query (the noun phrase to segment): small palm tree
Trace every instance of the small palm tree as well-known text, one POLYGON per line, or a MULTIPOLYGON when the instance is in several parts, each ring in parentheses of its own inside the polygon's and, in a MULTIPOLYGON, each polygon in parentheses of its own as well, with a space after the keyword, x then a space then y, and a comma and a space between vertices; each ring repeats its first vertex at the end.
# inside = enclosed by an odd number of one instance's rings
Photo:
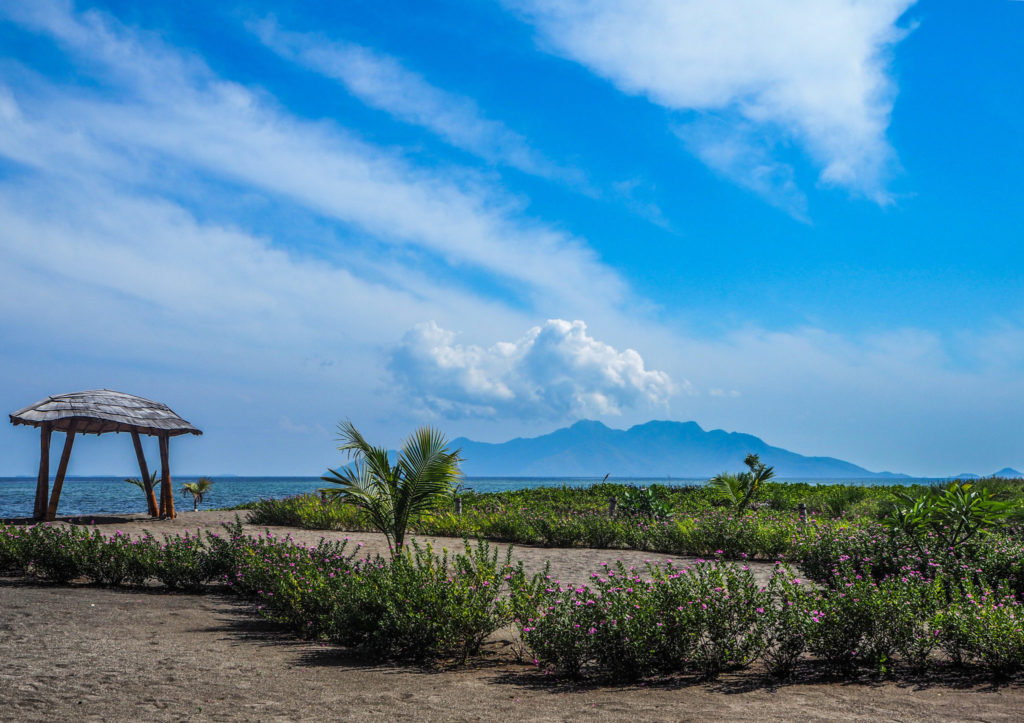
POLYGON ((193 496, 194 508, 193 512, 198 510, 198 504, 202 502, 204 496, 209 490, 214 482, 208 478, 202 477, 193 483, 185 483, 181 490, 181 494, 190 494, 193 496))
POLYGON ((138 487, 144 492, 147 502, 148 512, 152 515, 156 515, 158 510, 154 507, 155 501, 154 490, 157 485, 157 480, 158 476, 156 471, 151 473, 149 480, 145 480, 138 478, 126 478, 125 481, 138 487))
POLYGON ((750 470, 737 475, 723 472, 710 480, 709 486, 721 492, 730 505, 742 510, 752 502, 762 483, 774 477, 773 467, 767 466, 761 462, 757 454, 748 454, 744 462, 750 470))
POLYGON ((148 485, 140 478, 126 478, 125 482, 132 484, 138 487, 148 494, 149 490, 155 487, 157 483, 157 472, 155 471, 150 475, 150 479, 148 485))
POLYGON ((405 441, 392 466, 387 449, 370 445, 349 420, 339 424, 339 450, 346 452, 353 463, 337 470, 331 470, 320 479, 338 486, 320 490, 324 494, 349 502, 363 509, 369 516, 374 526, 384 534, 395 557, 402 552, 408 524, 417 517, 436 508, 450 496, 461 475, 459 464, 462 460, 459 450, 449 451, 447 439, 438 430, 428 427, 420 427, 405 441))

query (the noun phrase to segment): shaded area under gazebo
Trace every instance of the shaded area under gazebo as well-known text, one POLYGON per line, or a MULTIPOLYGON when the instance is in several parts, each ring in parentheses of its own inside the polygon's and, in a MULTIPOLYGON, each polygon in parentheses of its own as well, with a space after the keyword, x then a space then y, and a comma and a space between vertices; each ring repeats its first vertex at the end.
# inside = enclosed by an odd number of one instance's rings
POLYGON ((52 396, 9 415, 12 424, 33 426, 41 429, 41 452, 34 511, 34 520, 54 520, 74 440, 76 434, 102 434, 110 432, 127 432, 131 434, 147 498, 148 513, 155 517, 176 517, 169 464, 169 437, 186 434, 201 435, 201 431, 180 417, 164 404, 128 394, 104 389, 52 396), (161 462, 161 493, 158 505, 140 440, 140 434, 158 437, 161 462), (53 431, 63 432, 67 435, 51 494, 49 487, 50 440, 53 431))

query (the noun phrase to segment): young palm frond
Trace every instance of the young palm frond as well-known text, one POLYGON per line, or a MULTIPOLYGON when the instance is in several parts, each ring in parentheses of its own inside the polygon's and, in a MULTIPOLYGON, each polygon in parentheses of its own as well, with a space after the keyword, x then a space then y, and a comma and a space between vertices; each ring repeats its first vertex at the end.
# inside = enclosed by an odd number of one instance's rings
POLYGON ((198 510, 198 505, 202 502, 205 495, 209 490, 214 482, 208 478, 202 477, 193 483, 185 483, 181 490, 181 494, 192 494, 194 503, 194 511, 198 510))
POLYGON ((423 427, 415 431, 403 445, 392 465, 387 449, 370 445, 349 420, 339 424, 339 450, 347 453, 352 462, 348 467, 329 471, 321 479, 339 486, 320 490, 325 494, 351 503, 363 509, 377 528, 384 533, 396 556, 403 548, 406 531, 410 523, 419 516, 436 508, 439 503, 450 494, 461 473, 459 450, 449 452, 446 438, 436 429, 423 427))
MULTIPOLYGON (((146 483, 141 478, 126 478, 125 482, 135 485, 147 493, 148 491, 146 483)), ((151 489, 156 487, 158 481, 157 476, 158 476, 156 471, 150 474, 149 487, 151 489)))
POLYGON ((734 474, 723 472, 708 481, 708 486, 718 491, 726 500, 730 506, 739 507, 744 497, 744 487, 740 477, 734 474))
POLYGON ((707 485, 719 491, 730 505, 741 510, 751 503, 756 496, 762 483, 774 478, 773 467, 767 466, 761 462, 757 454, 748 454, 744 462, 750 470, 737 475, 723 472, 710 480, 707 485))

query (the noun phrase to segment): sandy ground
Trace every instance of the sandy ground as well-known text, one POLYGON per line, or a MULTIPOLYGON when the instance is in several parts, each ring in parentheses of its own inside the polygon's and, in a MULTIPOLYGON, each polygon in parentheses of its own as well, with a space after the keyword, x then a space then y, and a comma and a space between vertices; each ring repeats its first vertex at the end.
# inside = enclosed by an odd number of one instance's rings
MULTIPOLYGON (((827 682, 809 667, 789 683, 773 682, 754 672, 727 675, 710 683, 681 677, 644 685, 608 686, 553 681, 531 667, 514 663, 501 645, 471 667, 442 671, 403 666, 367 665, 330 646, 298 641, 252 615, 249 605, 230 597, 100 589, 83 585, 63 587, 0 579, 0 719, 5 720, 397 720, 659 720, 1018 720, 1024 717, 1024 687, 1018 682, 995 685, 986 681, 951 677, 890 681, 827 682)), ((534 570, 550 558, 555 577, 582 582, 601 561, 663 559, 654 555, 614 551, 517 548, 515 554, 534 570)), ((156 522, 138 519, 95 520, 108 530, 167 532, 216 525, 227 513, 183 513, 177 521, 156 522)), ((384 545, 377 534, 351 533, 372 552, 384 545)), ((292 531, 295 538, 315 542, 321 534, 292 531)), ((459 548, 459 540, 438 540, 444 547, 459 548)))

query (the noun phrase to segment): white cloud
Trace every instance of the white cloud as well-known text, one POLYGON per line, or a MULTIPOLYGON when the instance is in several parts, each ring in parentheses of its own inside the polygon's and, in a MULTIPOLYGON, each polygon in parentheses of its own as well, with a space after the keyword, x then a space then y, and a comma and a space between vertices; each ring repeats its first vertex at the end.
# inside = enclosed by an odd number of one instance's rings
POLYGON ((800 220, 807 221, 807 198, 797 185, 793 167, 772 158, 772 149, 762 141, 748 123, 728 123, 710 117, 677 128, 676 132, 689 151, 716 172, 761 196, 774 205, 800 220))
POLYGON ((200 59, 168 49, 158 38, 127 29, 99 13, 73 14, 66 6, 42 1, 28 6, 0 6, 0 10, 27 28, 52 36, 104 83, 109 95, 49 85, 35 76, 3 103, 3 113, 17 121, 0 126, 0 153, 49 174, 76 177, 89 184, 99 175, 113 183, 161 184, 170 164, 176 171, 209 174, 299 205, 314 214, 344 223, 395 251, 422 253, 456 271, 468 270, 494 278, 494 286, 513 287, 527 305, 541 300, 572 312, 598 304, 609 308, 624 300, 627 288, 616 273, 601 263, 585 242, 519 215, 519 201, 470 179, 462 171, 418 168, 394 151, 371 146, 331 123, 308 123, 281 111, 272 99, 216 76, 200 59))
POLYGON ((340 83, 351 93, 369 106, 382 110, 405 122, 426 128, 450 144, 493 162, 505 164, 529 174, 576 183, 584 182, 580 171, 561 167, 532 148, 526 138, 500 122, 487 118, 473 99, 436 87, 419 74, 408 69, 397 59, 354 43, 327 39, 317 34, 291 32, 280 28, 272 18, 251 24, 251 28, 266 46, 281 56, 340 83))
MULTIPOLYGON (((768 196, 792 197, 790 172, 765 169, 764 163, 721 161, 717 148, 741 138, 729 127, 763 129, 770 140, 780 134, 797 142, 820 168, 820 180, 885 203, 889 198, 885 185, 896 158, 885 137, 896 89, 887 74, 888 52, 906 33, 896 23, 915 0, 795 0, 781 4, 775 0, 578 0, 567 2, 548 0, 508 0, 536 25, 546 43, 556 52, 585 65, 627 93, 642 95, 671 110, 711 113, 723 127, 724 141, 703 130, 690 136, 690 149, 715 169, 768 196)), ((760 156, 767 152, 762 138, 742 155, 760 156)))
POLYGON ((456 334, 428 321, 408 332, 391 356, 390 368, 397 381, 429 410, 450 417, 511 415, 518 418, 561 419, 621 414, 624 409, 650 408, 665 404, 676 388, 666 372, 645 369, 643 359, 634 349, 620 351, 588 335, 585 322, 554 319, 531 329, 516 342, 499 342, 488 348, 455 343, 456 334))

